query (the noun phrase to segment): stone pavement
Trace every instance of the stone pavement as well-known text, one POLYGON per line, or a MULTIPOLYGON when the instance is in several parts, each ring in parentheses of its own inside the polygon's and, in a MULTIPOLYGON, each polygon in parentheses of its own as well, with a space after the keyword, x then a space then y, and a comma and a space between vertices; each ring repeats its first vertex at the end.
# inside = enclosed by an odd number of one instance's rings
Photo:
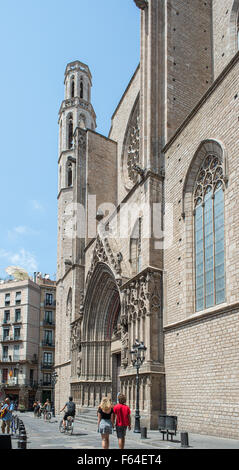
MULTIPOLYGON (((19 418, 23 421, 26 429, 27 437, 27 449, 101 449, 101 438, 97 430, 97 419, 95 416, 95 422, 92 418, 93 415, 80 415, 76 417, 74 425, 74 431, 72 436, 59 433, 59 425, 62 414, 52 418, 51 422, 45 422, 41 419, 34 418, 32 412, 27 412, 23 414, 19 414, 19 418)), ((125 449, 182 449, 181 445, 180 430, 172 441, 162 440, 162 435, 157 431, 147 430, 147 439, 142 439, 140 434, 136 434, 132 430, 127 432, 125 449)), ((189 433, 189 447, 186 449, 239 449, 239 441, 231 439, 219 438, 212 436, 193 434, 189 433)), ((118 442, 115 432, 110 437, 110 449, 118 449, 118 442)), ((12 438, 12 448, 17 449, 18 443, 17 438, 12 438)))

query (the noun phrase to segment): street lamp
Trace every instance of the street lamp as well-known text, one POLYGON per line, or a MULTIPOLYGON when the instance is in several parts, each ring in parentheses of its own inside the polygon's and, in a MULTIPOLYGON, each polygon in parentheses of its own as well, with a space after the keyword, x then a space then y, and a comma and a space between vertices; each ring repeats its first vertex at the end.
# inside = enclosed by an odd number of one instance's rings
POLYGON ((53 388, 53 406, 52 404, 53 415, 55 418, 55 402, 54 398, 55 392, 55 385, 57 381, 58 375, 56 371, 53 371, 51 375, 51 381, 53 388))
POLYGON ((139 403, 139 370, 145 359, 145 355, 144 354, 147 349, 144 344, 143 342, 140 342, 136 339, 131 351, 130 352, 132 358, 131 361, 134 367, 136 367, 136 400, 135 421, 135 427, 134 432, 136 433, 140 433, 140 424, 139 403))

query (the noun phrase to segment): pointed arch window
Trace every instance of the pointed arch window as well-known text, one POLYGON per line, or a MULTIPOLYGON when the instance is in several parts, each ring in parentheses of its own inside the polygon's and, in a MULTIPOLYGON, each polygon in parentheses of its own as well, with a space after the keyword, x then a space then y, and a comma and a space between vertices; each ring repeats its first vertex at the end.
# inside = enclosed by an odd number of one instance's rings
POLYGON ((80 98, 84 99, 83 98, 83 94, 84 90, 83 82, 81 79, 80 84, 80 98))
POLYGON ((73 163, 69 162, 67 164, 67 187, 71 187, 73 183, 73 173, 72 164, 73 163))
POLYGON ((68 149, 71 149, 73 146, 73 119, 72 115, 70 115, 68 121, 68 149))
POLYGON ((72 99, 75 95, 75 86, 74 75, 71 80, 71 97, 72 99))
POLYGON ((198 173, 194 191, 194 231, 195 235, 194 239, 195 243, 195 282, 196 312, 221 303, 225 301, 225 281, 224 258, 224 188, 223 169, 221 160, 217 156, 212 154, 207 156, 204 160, 198 173))

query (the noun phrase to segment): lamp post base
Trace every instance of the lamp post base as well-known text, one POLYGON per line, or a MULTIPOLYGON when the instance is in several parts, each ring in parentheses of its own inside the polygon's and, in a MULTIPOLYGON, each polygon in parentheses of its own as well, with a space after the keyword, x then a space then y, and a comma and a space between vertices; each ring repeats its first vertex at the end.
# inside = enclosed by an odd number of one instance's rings
POLYGON ((140 424, 140 419, 141 418, 137 417, 135 419, 135 424, 134 433, 141 433, 140 424))

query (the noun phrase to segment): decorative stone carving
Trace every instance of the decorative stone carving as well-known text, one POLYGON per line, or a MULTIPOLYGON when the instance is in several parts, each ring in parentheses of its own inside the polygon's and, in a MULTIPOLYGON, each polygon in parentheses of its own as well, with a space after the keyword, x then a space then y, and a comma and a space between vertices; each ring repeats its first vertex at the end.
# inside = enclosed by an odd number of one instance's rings
POLYGON ((112 270, 116 278, 116 282, 119 281, 119 276, 121 276, 121 263, 123 258, 121 253, 118 253, 115 257, 107 238, 105 236, 101 239, 99 235, 98 235, 92 258, 91 265, 87 275, 86 281, 86 285, 87 285, 92 275, 96 265, 99 262, 103 262, 107 264, 112 270))
POLYGON ((224 185, 223 164, 220 158, 216 155, 210 154, 205 159, 199 170, 195 186, 194 195, 194 201, 195 207, 203 202, 206 195, 207 194, 212 191, 214 193, 216 189, 224 185))
POLYGON ((121 327, 120 323, 117 323, 115 326, 115 327, 113 331, 112 340, 115 341, 113 340, 117 340, 121 339, 121 327))
POLYGON ((85 292, 81 291, 80 296, 80 303, 79 316, 79 320, 81 321, 83 317, 84 311, 84 293, 85 292))
POLYGON ((128 366, 129 358, 128 359, 129 353, 129 346, 128 327, 128 323, 125 317, 121 321, 121 343, 122 347, 121 352, 121 363, 122 367, 126 368, 128 366))
MULTIPOLYGON (((128 365, 129 351, 128 325, 132 322, 141 317, 159 315, 161 303, 161 272, 159 271, 147 269, 141 273, 135 278, 127 283, 122 293, 121 312, 121 325, 122 329, 121 333, 122 351, 122 366, 126 367, 128 365)), ((145 341, 145 337, 140 339, 145 341)))
POLYGON ((136 116, 136 121, 132 127, 130 132, 129 139, 128 152, 127 165, 128 169, 128 173, 130 180, 134 183, 136 183, 137 179, 137 175, 136 168, 139 162, 139 138, 140 136, 139 115, 136 116))
POLYGON ((139 96, 138 96, 131 116, 126 131, 123 150, 122 161, 122 172, 125 185, 126 189, 131 189, 133 185, 137 182, 138 178, 138 168, 140 168, 140 115, 139 96))
POLYGON ((72 350, 75 350, 79 348, 80 347, 81 339, 81 322, 78 320, 74 322, 71 327, 71 346, 72 350))
POLYGON ((143 10, 148 6, 148 0, 134 0, 135 3, 137 7, 143 10))
POLYGON ((82 352, 80 351, 79 350, 77 361, 77 373, 79 377, 81 374, 82 357, 82 352))

